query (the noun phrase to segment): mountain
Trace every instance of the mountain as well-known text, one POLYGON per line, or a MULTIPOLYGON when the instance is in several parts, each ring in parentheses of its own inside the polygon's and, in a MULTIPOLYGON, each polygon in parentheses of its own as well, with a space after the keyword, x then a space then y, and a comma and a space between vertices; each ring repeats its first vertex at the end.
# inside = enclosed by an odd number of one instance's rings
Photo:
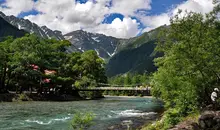
MULTIPOLYGON (((2 18, 15 27, 19 30, 25 30, 27 32, 32 34, 33 33, 40 37, 45 38, 54 38, 58 40, 65 40, 65 39, 61 31, 56 30, 54 31, 45 26, 43 26, 41 27, 34 23, 26 19, 20 18, 18 18, 12 15, 11 16, 7 16, 2 12, 0 10, 0 17, 2 18)), ((68 52, 70 52, 70 53, 75 51, 79 51, 74 45, 73 43, 71 47, 67 48, 68 52)))
POLYGON ((39 36, 45 38, 54 38, 58 40, 63 40, 64 38, 61 31, 53 31, 48 28, 45 26, 43 26, 41 27, 34 23, 33 23, 26 19, 20 18, 18 18, 12 15, 11 16, 7 16, 2 12, 0 10, 0 17, 1 17, 11 24, 16 27, 20 30, 22 29, 26 31, 26 32, 33 33, 34 33, 39 36))
POLYGON ((2 18, 0 16, 0 42, 4 37, 11 36, 16 37, 20 37, 24 36, 27 32, 23 31, 25 30, 20 30, 15 27, 6 21, 2 18))
POLYGON ((71 32, 65 35, 63 35, 61 31, 57 31, 57 30, 54 31, 44 26, 41 27, 34 23, 26 19, 20 18, 18 18, 12 15, 7 17, 4 13, 0 12, 0 17, 1 17, 19 30, 24 30, 29 33, 33 33, 43 38, 54 38, 58 40, 65 40, 63 39, 69 40, 72 44, 71 46, 66 49, 69 53, 77 51, 81 51, 81 52, 89 50, 95 50, 101 58, 105 59, 105 60, 111 57, 115 54, 119 40, 119 39, 113 37, 107 36, 100 34, 95 34, 87 32, 80 30, 71 32))
POLYGON ((107 70, 106 71, 107 76, 111 77, 119 74, 123 74, 128 72, 135 73, 143 73, 145 72, 150 73, 156 71, 157 67, 154 64, 153 60, 157 57, 162 56, 163 55, 159 53, 155 53, 154 50, 156 46, 157 37, 160 31, 160 29, 165 27, 167 26, 163 26, 163 27, 158 28, 149 32, 147 32, 138 37, 133 38, 129 39, 123 44, 119 44, 118 48, 120 48, 116 54, 110 59, 106 66, 107 70))
POLYGON ((107 59, 111 57, 116 53, 117 47, 120 41, 120 39, 109 36, 106 36, 102 34, 95 34, 87 32, 80 30, 76 31, 74 31, 64 35, 64 37, 65 39, 70 41, 74 46, 83 52, 87 50, 95 50, 100 57, 104 59, 107 59))
POLYGON ((72 45, 67 48, 67 52, 81 51, 82 52, 89 50, 95 50, 100 57, 106 60, 107 63, 106 68, 106 74, 111 77, 119 74, 123 74, 128 72, 132 72, 132 73, 136 72, 140 73, 147 72, 152 72, 157 69, 154 65, 153 59, 159 56, 162 54, 154 53, 155 43, 157 40, 158 33, 160 29, 168 26, 164 26, 143 34, 141 36, 135 37, 128 39, 122 39, 104 35, 102 34, 95 34, 80 30, 71 32, 67 34, 63 35, 61 31, 54 31, 44 26, 41 27, 36 24, 31 22, 28 20, 22 18, 18 18, 14 16, 6 16, 4 13, 0 12, 0 37, 11 35, 16 37, 23 36, 26 32, 30 33, 34 33, 39 36, 45 38, 55 38, 58 40, 63 40, 65 39, 70 41, 72 45))

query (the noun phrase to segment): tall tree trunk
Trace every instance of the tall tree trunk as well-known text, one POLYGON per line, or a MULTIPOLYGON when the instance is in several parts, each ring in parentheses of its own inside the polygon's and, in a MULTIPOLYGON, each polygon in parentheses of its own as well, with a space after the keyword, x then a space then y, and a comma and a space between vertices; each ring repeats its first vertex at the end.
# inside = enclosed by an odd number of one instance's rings
POLYGON ((11 71, 8 72, 8 77, 7 75, 8 79, 6 84, 6 88, 8 88, 10 80, 11 80, 11 71))
POLYGON ((5 83, 7 71, 7 66, 6 61, 3 68, 3 73, 1 81, 2 81, 1 84, 1 90, 5 91, 5 83))
POLYGON ((78 91, 76 90, 72 90, 72 96, 80 98, 82 97, 80 96, 78 91))
POLYGON ((1 94, 2 86, 2 79, 0 74, 0 92, 1 94))

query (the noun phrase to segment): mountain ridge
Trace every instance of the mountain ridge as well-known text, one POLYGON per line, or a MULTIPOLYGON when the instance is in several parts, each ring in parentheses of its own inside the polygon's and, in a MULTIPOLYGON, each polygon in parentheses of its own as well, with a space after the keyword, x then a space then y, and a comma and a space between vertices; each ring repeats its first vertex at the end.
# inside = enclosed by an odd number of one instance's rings
POLYGON ((119 43, 119 39, 111 36, 107 36, 103 34, 93 33, 87 32, 82 30, 78 30, 65 34, 64 37, 65 39, 70 41, 71 43, 75 43, 74 44, 77 48, 78 49, 82 51, 91 50, 95 50, 101 58, 106 59, 107 59, 113 56, 116 52, 117 47, 119 43))
POLYGON ((157 53, 154 51, 160 30, 167 27, 168 26, 163 26, 153 30, 145 33, 138 37, 133 38, 126 44, 125 45, 120 51, 109 60, 107 65, 106 68, 107 68, 106 72, 107 76, 111 77, 117 75, 127 73, 129 72, 134 73, 145 73, 145 72, 149 73, 153 72, 157 70, 157 68, 154 64, 154 58, 156 58, 162 55, 163 54, 157 53))
POLYGON ((25 30, 20 30, 15 27, 6 21, 2 18, 0 16, 0 41, 2 41, 5 37, 10 36, 16 37, 15 38, 24 36, 27 32, 23 31, 25 30))
POLYGON ((106 74, 109 76, 113 76, 129 72, 136 72, 141 73, 145 71, 149 73, 155 71, 156 67, 154 66, 153 59, 159 55, 152 56, 155 47, 155 43, 160 30, 160 28, 166 27, 168 26, 163 26, 148 32, 146 32, 139 36, 127 39, 116 38, 111 36, 107 36, 103 34, 93 33, 88 32, 81 30, 73 31, 63 35, 61 31, 55 30, 54 31, 50 29, 45 26, 41 26, 41 27, 34 23, 26 19, 20 18, 13 16, 6 16, 4 13, 0 12, 0 16, 11 25, 7 26, 14 26, 13 28, 17 31, 22 31, 22 29, 30 33, 34 33, 39 36, 45 38, 54 38, 58 40, 68 40, 71 42, 71 46, 67 48, 67 52, 70 53, 77 51, 83 52, 89 50, 93 50, 97 52, 97 54, 107 62, 106 68, 107 68, 106 74))
POLYGON ((7 16, 2 12, 0 10, 0 17, 1 17, 11 24, 16 27, 20 30, 21 29, 25 30, 27 32, 32 33, 30 34, 34 33, 39 36, 45 38, 54 38, 58 40, 62 40, 64 39, 62 34, 61 31, 57 31, 57 30, 54 31, 45 26, 39 26, 35 23, 32 22, 27 19, 22 18, 18 18, 12 15, 11 16, 7 16))

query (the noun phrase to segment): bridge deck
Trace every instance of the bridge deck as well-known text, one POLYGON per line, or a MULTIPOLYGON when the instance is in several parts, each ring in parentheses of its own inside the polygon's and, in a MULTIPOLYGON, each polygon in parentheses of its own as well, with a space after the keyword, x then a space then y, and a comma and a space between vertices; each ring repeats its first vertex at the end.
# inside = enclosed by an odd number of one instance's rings
POLYGON ((140 88, 136 87, 96 87, 94 88, 81 88, 76 90, 81 91, 104 91, 109 90, 107 91, 116 90, 116 91, 119 90, 124 90, 129 91, 127 90, 134 91, 150 91, 151 88, 149 87, 140 88))

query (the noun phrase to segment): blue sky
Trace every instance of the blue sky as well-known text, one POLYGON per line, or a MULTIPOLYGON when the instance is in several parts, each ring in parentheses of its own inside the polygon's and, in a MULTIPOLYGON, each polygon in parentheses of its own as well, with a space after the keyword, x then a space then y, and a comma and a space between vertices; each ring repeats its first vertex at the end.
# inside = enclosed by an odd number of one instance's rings
POLYGON ((206 13, 211 10, 212 10, 213 6, 211 2, 213 0, 74 0, 8 0, 0 0, 0 11, 4 12, 7 15, 14 15, 18 17, 28 19, 36 23, 41 26, 45 25, 54 30, 59 30, 65 33, 76 30, 81 29, 91 32, 98 33, 104 33, 102 34, 123 38, 127 38, 139 35, 145 32, 165 24, 169 24, 169 20, 178 8, 198 12, 206 13))

